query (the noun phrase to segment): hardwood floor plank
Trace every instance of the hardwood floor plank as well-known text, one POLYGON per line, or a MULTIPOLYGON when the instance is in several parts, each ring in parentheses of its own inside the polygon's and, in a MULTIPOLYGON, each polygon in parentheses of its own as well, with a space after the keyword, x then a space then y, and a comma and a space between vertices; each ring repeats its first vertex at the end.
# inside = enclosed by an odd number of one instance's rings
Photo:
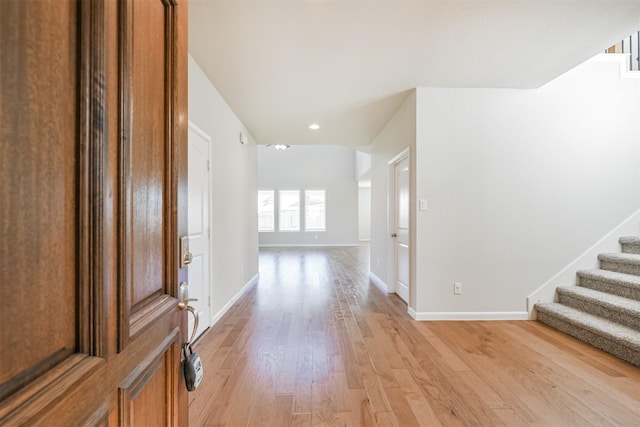
POLYGON ((398 421, 393 412, 377 412, 375 415, 375 419, 376 423, 379 427, 401 427, 398 421))
POLYGON ((298 413, 296 414, 292 414, 290 420, 289 425, 292 427, 312 427, 312 417, 311 413, 306 413, 302 414, 298 413))
POLYGON ((312 397, 313 371, 312 367, 313 353, 310 334, 309 333, 308 320, 303 320, 304 332, 300 337, 298 353, 295 369, 296 371, 294 397, 294 413, 311 413, 312 407, 312 397))
POLYGON ((416 322, 407 315, 407 306, 397 296, 385 294, 369 282, 364 248, 282 248, 261 250, 260 279, 194 346, 204 362, 205 377, 197 391, 190 393, 190 424, 194 426, 434 426, 640 426, 640 369, 534 321, 482 322, 416 322))
POLYGON ((513 409, 509 408, 494 408, 493 410, 501 421, 503 425, 511 427, 526 427, 532 425, 525 422, 513 409))
POLYGON ((366 391, 363 389, 350 389, 348 392, 350 397, 351 409, 351 418, 353 426, 377 426, 374 414, 371 409, 366 391))
POLYGON ((364 384, 362 378, 362 374, 359 368, 358 362, 355 355, 353 346, 343 320, 338 320, 336 323, 336 329, 340 344, 341 354, 343 358, 345 367, 345 371, 347 378, 349 389, 364 389, 364 384))
POLYGON ((391 369, 403 369, 405 365, 400 353, 396 349, 390 335, 386 333, 380 325, 379 319, 384 320, 389 315, 380 313, 373 313, 368 316, 368 323, 374 335, 377 344, 384 353, 386 359, 388 364, 391 369))
POLYGON ((385 388, 385 393, 390 403, 395 418, 400 426, 407 427, 419 427, 420 424, 417 419, 407 400, 407 397, 399 387, 395 387, 393 388, 385 388))
POLYGON ((421 425, 427 425, 435 427, 439 427, 442 426, 438 418, 433 409, 420 389, 417 385, 413 377, 407 369, 394 369, 394 374, 405 398, 415 418, 419 423, 421 425))
POLYGON ((286 427, 290 425, 291 417, 292 416, 293 400, 294 396, 290 394, 277 394, 274 400, 272 414, 270 419, 269 426, 278 427, 286 427))

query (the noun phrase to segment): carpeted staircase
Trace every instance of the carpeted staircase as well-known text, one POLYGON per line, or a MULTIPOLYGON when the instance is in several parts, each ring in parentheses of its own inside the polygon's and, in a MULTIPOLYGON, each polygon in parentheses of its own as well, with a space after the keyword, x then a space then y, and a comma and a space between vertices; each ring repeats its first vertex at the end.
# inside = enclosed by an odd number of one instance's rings
POLYGON ((561 287, 557 288, 557 303, 540 303, 535 305, 538 320, 544 323, 640 367, 640 237, 623 237, 619 239, 623 253, 600 254, 598 258, 600 263, 600 269, 577 271, 578 286, 561 287))

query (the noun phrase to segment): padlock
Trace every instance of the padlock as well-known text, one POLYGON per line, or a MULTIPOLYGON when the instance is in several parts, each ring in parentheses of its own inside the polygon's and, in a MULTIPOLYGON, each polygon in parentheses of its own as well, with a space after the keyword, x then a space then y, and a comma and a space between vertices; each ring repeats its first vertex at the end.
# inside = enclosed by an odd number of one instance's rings
POLYGON ((191 346, 188 342, 183 345, 183 353, 184 357, 183 364, 183 371, 186 383, 187 391, 195 391, 203 378, 203 368, 201 360, 198 354, 192 350, 191 346))

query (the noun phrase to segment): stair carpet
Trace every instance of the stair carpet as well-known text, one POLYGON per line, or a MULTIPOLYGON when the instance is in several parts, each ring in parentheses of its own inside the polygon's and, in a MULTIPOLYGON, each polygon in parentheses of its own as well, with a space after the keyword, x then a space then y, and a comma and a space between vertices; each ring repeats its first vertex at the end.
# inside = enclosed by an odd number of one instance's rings
POLYGON ((577 271, 577 286, 560 287, 556 290, 558 303, 539 303, 535 305, 537 320, 612 354, 640 368, 640 237, 623 237, 619 239, 623 253, 600 254, 598 258, 600 263, 600 269, 577 271))

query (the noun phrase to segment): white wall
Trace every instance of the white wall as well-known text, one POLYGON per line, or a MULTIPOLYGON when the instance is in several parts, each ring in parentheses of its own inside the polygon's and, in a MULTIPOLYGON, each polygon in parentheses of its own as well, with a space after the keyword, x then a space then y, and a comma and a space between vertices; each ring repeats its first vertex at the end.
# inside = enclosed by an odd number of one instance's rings
MULTIPOLYGON (((411 91, 404 102, 373 142, 371 146, 371 257, 370 267, 375 279, 379 279, 387 288, 391 282, 391 260, 389 223, 387 195, 389 180, 389 167, 388 162, 405 149, 410 148, 412 184, 414 188, 415 157, 413 153, 416 139, 416 91, 411 91)), ((415 260, 412 252, 412 267, 411 280, 414 281, 415 260)), ((415 207, 415 193, 412 188, 410 204, 415 207)), ((413 229, 415 216, 412 211, 410 224, 413 229)), ((413 306, 413 292, 410 298, 410 306, 413 306)))
MULTIPOLYGON (((537 288, 640 207, 640 141, 638 80, 619 80, 617 63, 589 61, 537 90, 421 88, 417 90, 416 179, 416 197, 428 199, 429 211, 417 213, 416 250, 416 310, 419 318, 464 317, 464 313, 523 313, 526 309, 526 296, 537 288), (463 282, 463 295, 453 296, 453 282, 463 282)), ((381 256, 379 245, 375 244, 375 256, 381 256)), ((378 195, 376 206, 383 207, 378 195)))
POLYGON ((360 151, 355 151, 355 179, 358 180, 364 179, 368 179, 371 168, 371 154, 360 151))
POLYGON ((189 119, 212 139, 211 155, 212 159, 211 197, 212 201, 211 224, 211 232, 213 247, 211 260, 212 282, 212 308, 214 318, 258 273, 257 193, 257 158, 255 141, 192 57, 189 55, 189 119), (240 144, 239 135, 241 131, 249 136, 248 146, 240 144))
POLYGON ((358 213, 359 241, 369 241, 371 237, 371 190, 370 183, 366 186, 359 185, 358 190, 358 213))
MULTIPOLYGON (((280 152, 272 146, 258 146, 258 185, 260 189, 326 189, 326 232, 261 232, 259 238, 260 245, 358 245, 358 191, 355 176, 355 155, 353 149, 341 146, 321 145, 299 145, 280 152)), ((252 196, 257 199, 257 193, 252 196)))

